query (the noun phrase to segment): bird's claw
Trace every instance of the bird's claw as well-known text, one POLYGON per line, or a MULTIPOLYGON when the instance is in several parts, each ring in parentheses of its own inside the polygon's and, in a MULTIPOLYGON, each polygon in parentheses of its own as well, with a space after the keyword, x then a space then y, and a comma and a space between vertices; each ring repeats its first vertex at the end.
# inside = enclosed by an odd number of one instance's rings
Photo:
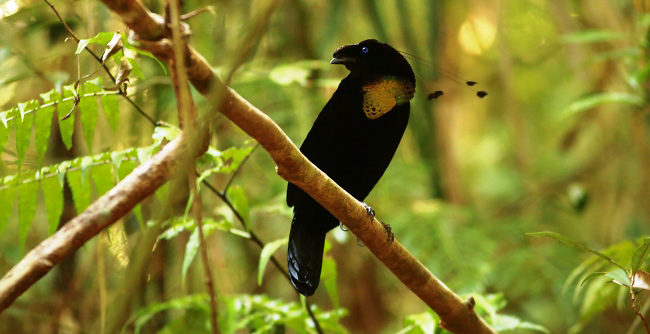
POLYGON ((388 224, 381 222, 380 222, 381 224, 385 229, 387 233, 387 240, 389 243, 390 246, 393 243, 394 239, 394 235, 392 231, 392 227, 388 224))
POLYGON ((342 231, 347 232, 350 230, 344 226, 342 222, 339 222, 339 226, 342 231))
POLYGON ((363 247, 365 247, 365 244, 362 243, 358 237, 356 240, 358 246, 363 247))
POLYGON ((367 213, 371 218, 372 221, 375 217, 375 212, 373 208, 368 205, 364 202, 362 202, 362 204, 366 210, 367 213))

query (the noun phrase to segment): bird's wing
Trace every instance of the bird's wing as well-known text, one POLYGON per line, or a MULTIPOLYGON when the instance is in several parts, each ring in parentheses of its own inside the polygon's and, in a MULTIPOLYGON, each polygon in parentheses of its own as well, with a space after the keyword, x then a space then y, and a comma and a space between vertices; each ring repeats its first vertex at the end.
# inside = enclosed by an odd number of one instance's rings
MULTIPOLYGON (((338 88, 319 114, 312 127, 301 146, 300 151, 313 163, 326 173, 334 167, 327 163, 336 160, 337 139, 342 138, 341 132, 345 131, 343 126, 347 119, 356 109, 360 110, 361 92, 350 88, 353 84, 353 80, 349 77, 341 81, 338 88)), ((300 196, 308 196, 300 188, 289 182, 287 190, 287 205, 291 207, 295 205, 300 196)))

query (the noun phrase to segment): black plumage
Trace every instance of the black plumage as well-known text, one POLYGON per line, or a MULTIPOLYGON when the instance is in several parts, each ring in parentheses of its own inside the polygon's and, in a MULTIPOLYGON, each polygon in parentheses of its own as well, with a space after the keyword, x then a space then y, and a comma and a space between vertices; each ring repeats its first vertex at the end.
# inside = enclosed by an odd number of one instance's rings
MULTIPOLYGON (((409 101, 415 92, 415 79, 412 69, 404 57, 389 45, 373 40, 366 40, 360 43, 341 47, 335 52, 331 64, 344 64, 350 73, 339 85, 336 91, 318 116, 300 149, 307 158, 359 201, 363 201, 381 177, 392 159, 407 126, 410 108, 409 101)), ((325 236, 328 231, 339 225, 338 220, 298 187, 289 183, 287 193, 287 204, 295 209, 289 238, 288 265, 292 284, 302 295, 311 296, 319 285, 325 236)))

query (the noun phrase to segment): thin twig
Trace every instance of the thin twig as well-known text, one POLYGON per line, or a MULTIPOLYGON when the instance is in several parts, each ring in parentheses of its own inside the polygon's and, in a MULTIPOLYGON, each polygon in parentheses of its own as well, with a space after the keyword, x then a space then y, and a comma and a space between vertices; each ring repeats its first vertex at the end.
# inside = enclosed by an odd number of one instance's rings
MULTIPOLYGON (((196 114, 195 106, 190 93, 185 65, 184 43, 180 27, 180 7, 179 0, 167 0, 167 6, 169 13, 168 20, 171 27, 173 46, 173 57, 170 61, 171 77, 176 96, 179 116, 179 125, 183 131, 192 135, 190 141, 195 147, 199 147, 200 143, 204 139, 203 131, 196 126, 196 114)), ((187 167, 188 180, 193 197, 192 206, 198 229, 201 255, 205 277, 205 283, 210 302, 210 318, 212 333, 215 334, 219 333, 217 318, 217 309, 216 294, 204 234, 202 219, 202 209, 201 200, 197 185, 194 166, 196 157, 188 156, 187 167)))
POLYGON ((120 95, 122 95, 133 107, 153 125, 156 127, 157 123, 152 117, 147 114, 132 100, 123 92, 121 88, 119 88, 120 95))
POLYGON ((202 262, 205 274, 205 284, 209 294, 211 311, 211 317, 212 333, 214 334, 218 333, 217 310, 216 295, 214 285, 214 279, 209 264, 210 263, 207 251, 207 245, 205 241, 205 235, 203 227, 202 214, 202 204, 200 194, 197 188, 196 181, 196 176, 189 172, 188 177, 192 194, 194 195, 192 205, 196 222, 197 224, 199 237, 202 262))
POLYGON ((310 317, 313 321, 315 326, 316 331, 320 334, 322 334, 323 333, 322 328, 321 328, 319 323, 316 318, 311 309, 310 304, 306 299, 305 302, 305 306, 308 313, 310 317))
MULTIPOLYGON (((231 177, 221 193, 217 189, 204 179, 202 183, 225 203, 245 228, 246 226, 243 217, 226 196, 227 191, 231 183, 243 166, 259 145, 258 142, 251 151, 242 161, 233 173, 231 177)), ((270 259, 273 264, 280 273, 290 282, 290 278, 288 272, 284 267, 280 265, 279 261, 272 255, 270 259)), ((250 226, 248 228, 250 239, 262 249, 265 247, 265 243, 253 232, 250 226)), ((306 304, 308 314, 314 323, 317 333, 322 334, 323 332, 317 319, 309 307, 309 303, 306 304)), ((196 174, 198 177, 199 173, 196 174)))
POLYGON ((185 21, 197 16, 205 12, 209 12, 215 16, 216 16, 216 12, 214 8, 214 6, 207 6, 202 8, 201 8, 182 15, 181 15, 180 19, 181 21, 185 21))
MULTIPOLYGON (((201 182, 223 201, 235 215, 242 225, 245 227, 245 223, 243 217, 225 195, 224 193, 220 192, 213 186, 205 180, 201 182)), ((271 255, 270 259, 273 264, 283 275, 289 282, 291 280, 288 273, 275 257, 276 256, 271 255)), ((323 332, 317 319, 313 313, 309 308, 309 304, 307 304, 307 310, 308 314, 314 323, 317 333, 322 334, 323 332)), ((249 228, 250 239, 262 249, 264 248, 265 244, 253 231, 249 228)), ((238 168, 242 166, 240 165, 238 168)))
MULTIPOLYGON (((60 21, 64 26, 65 27, 67 32, 72 36, 72 38, 79 42, 80 40, 67 24, 64 20, 60 15, 54 6, 47 0, 42 0, 44 1, 48 4, 60 21)), ((115 82, 115 79, 108 69, 102 62, 100 57, 96 55, 93 51, 88 48, 84 49, 91 54, 98 62, 104 66, 105 70, 113 82, 115 82)))
MULTIPOLYGON (((38 107, 31 109, 26 109, 21 113, 24 115, 37 111, 37 110, 53 106, 65 101, 70 101, 75 99, 75 97, 65 97, 53 102, 51 102, 40 105, 38 107)), ((78 97, 83 98, 110 95, 120 95, 120 92, 102 91, 104 92, 95 92, 91 93, 83 94, 78 97)), ((13 120, 20 116, 17 115, 16 116, 8 117, 5 120, 8 122, 13 120)), ((6 150, 2 152, 7 152, 6 150)))
MULTIPOLYGON (((235 215, 238 220, 244 227, 244 221, 243 217, 237 210, 227 197, 220 192, 215 187, 205 180, 201 182, 211 191, 222 201, 224 202, 235 215)), ((247 231, 250 235, 250 239, 262 249, 264 248, 265 244, 252 230, 247 231)), ((278 270, 289 280, 289 275, 287 271, 280 264, 274 256, 272 256, 271 261, 278 270)))
MULTIPOLYGON (((227 190, 232 181, 244 164, 260 144, 256 144, 252 151, 250 152, 233 173, 222 193, 220 192, 213 186, 204 179, 202 183, 223 201, 233 213, 244 227, 246 227, 243 217, 226 196, 227 190)), ((283 268, 273 254, 270 259, 273 264, 284 277, 290 282, 290 278, 287 270, 283 268)), ((317 319, 309 307, 309 303, 306 303, 306 306, 308 314, 314 323, 317 333, 322 334, 323 332, 317 319)), ((262 249, 265 247, 265 243, 253 232, 250 226, 248 228, 250 239, 262 249)), ((198 177, 199 173, 196 174, 198 177)))
MULTIPOLYGON (((295 184, 302 189, 347 226, 386 267, 412 291, 439 315, 444 328, 455 333, 496 333, 485 321, 476 315, 473 308, 440 281, 425 267, 396 239, 390 245, 386 240, 386 231, 376 218, 369 224, 365 207, 304 157, 295 145, 275 122, 218 78, 205 58, 194 49, 188 46, 185 50, 189 56, 187 65, 190 81, 200 94, 204 95, 218 111, 225 115, 245 132, 258 141, 276 163, 278 174, 286 180, 295 184)), ((149 11, 141 1, 109 0, 100 0, 123 20, 134 33, 142 39, 155 41, 169 37, 165 25, 161 23, 160 16, 149 11)), ((20 294, 51 269, 47 267, 30 270, 18 277, 12 272, 4 276, 16 281, 6 288, 14 289, 13 293, 5 299, 0 298, 0 310, 10 304, 20 294)), ((77 248, 87 239, 71 238, 75 243, 73 247, 77 248)), ((36 254, 28 261, 24 259, 20 263, 42 260, 42 256, 36 254)), ((105 216, 109 209, 104 206, 101 213, 105 216)), ((58 263, 54 257, 48 264, 52 265, 58 263)), ((155 157, 163 157, 164 150, 155 157)), ((0 293, 4 286, 0 283, 0 293)), ((181 144, 188 143, 185 138, 181 144)), ((165 161, 173 157, 167 156, 165 161)))
POLYGON ((645 326, 647 333, 650 334, 650 328, 645 318, 640 311, 637 303, 636 294, 634 291, 634 285, 636 277, 636 273, 632 273, 630 279, 629 292, 631 297, 632 307, 633 310, 636 314, 641 320, 645 326))
POLYGON ((56 9, 48 0, 44 0, 51 8, 62 23, 67 31, 78 43, 80 40, 71 29, 63 19, 60 15, 56 9))
MULTIPOLYGON (((635 319, 630 327, 626 333, 627 334, 632 334, 636 332, 636 328, 638 327, 639 322, 641 322, 641 319, 639 318, 635 318, 635 319)), ((647 299, 643 306, 641 310, 641 313, 646 313, 650 307, 650 299, 647 299)))
MULTIPOLYGON (((117 87, 119 95, 121 95, 143 116, 154 126, 158 123, 150 116, 145 113, 132 99, 128 97, 121 87, 117 87)), ((58 12, 54 6, 47 0, 43 0, 48 4, 60 21, 64 26, 66 30, 78 43, 80 40, 63 19, 58 12)), ((93 56, 101 65, 113 83, 116 83, 116 79, 105 64, 98 55, 93 52, 90 48, 87 47, 83 49, 93 56)))
MULTIPOLYGON (((244 220, 240 213, 236 210, 231 202, 226 198, 225 193, 242 166, 250 156, 249 154, 240 164, 229 180, 222 194, 204 179, 202 183, 222 200, 232 211, 240 222, 244 225, 244 220)), ((141 109, 135 102, 124 93, 121 87, 118 87, 118 94, 123 96, 139 113, 153 125, 159 124, 141 109)), ((54 6, 48 0, 44 0, 51 8, 59 19, 64 25, 68 33, 79 43, 80 40, 69 27, 62 18, 54 6)), ((83 48, 88 52, 99 62, 112 81, 116 84, 116 80, 108 68, 94 52, 88 48, 83 48)), ((271 261, 276 268, 289 280, 289 275, 276 258, 272 255, 271 261)), ((250 239, 262 249, 264 248, 265 244, 252 230, 249 229, 250 239)), ((318 321, 308 307, 308 312, 314 323, 318 334, 323 333, 318 321)), ((199 14, 204 11, 198 11, 193 15, 180 18, 186 20, 194 16, 199 14)), ((259 146, 258 142, 251 152, 251 155, 259 146)), ((200 230, 201 236, 202 239, 204 234, 200 230)), ((202 230, 202 225, 199 229, 202 230)), ((214 296, 211 293, 211 298, 214 296)), ((203 239, 201 243, 203 246, 203 239)))

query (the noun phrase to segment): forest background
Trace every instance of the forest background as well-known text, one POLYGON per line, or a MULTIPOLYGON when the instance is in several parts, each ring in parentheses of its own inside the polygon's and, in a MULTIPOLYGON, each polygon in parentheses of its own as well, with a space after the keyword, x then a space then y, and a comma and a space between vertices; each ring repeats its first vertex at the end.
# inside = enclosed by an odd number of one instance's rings
MULTIPOLYGON (((347 70, 327 64, 336 47, 373 37, 409 54, 418 82, 409 127, 391 166, 367 200, 381 221, 390 223, 397 239, 437 277, 458 294, 476 299, 478 313, 499 331, 568 333, 647 333, 640 316, 650 307, 643 285, 631 294, 620 271, 646 270, 650 216, 650 117, 648 103, 650 44, 650 2, 643 0, 540 1, 329 1, 303 0, 216 1, 186 0, 183 13, 211 6, 209 10, 187 20, 193 31, 189 41, 233 89, 272 118, 298 145, 347 70), (612 262, 562 242, 567 240, 526 234, 553 230, 610 258, 612 262), (439 89, 445 93, 434 100, 426 96, 439 89), (488 91, 488 97, 477 98, 476 90, 488 91)), ((46 1, 0 0, 0 177, 0 275, 4 275, 33 248, 177 135, 178 111, 168 66, 120 39, 125 46, 105 62, 113 77, 128 76, 127 89, 119 89, 86 48, 100 56, 125 24, 99 0, 55 1, 51 4, 82 42, 75 41, 46 1)), ((210 315, 198 245, 196 222, 188 216, 188 185, 170 183, 70 256, 0 314, 0 333, 164 332, 210 332, 210 315), (181 194, 169 203, 169 193, 181 194), (161 211, 173 213, 162 220, 161 211)), ((214 188, 200 187, 208 255, 219 305, 219 327, 225 333, 244 329, 258 333, 316 332, 313 321, 281 271, 269 264, 271 254, 284 266, 291 211, 285 204, 286 181, 279 177, 268 154, 224 116, 211 125, 210 150, 196 163, 202 178, 214 188)), ((441 331, 439 319, 348 232, 336 228, 329 238, 322 286, 310 302, 324 332, 381 333, 415 333, 441 331)), ((209 104, 193 89, 197 110, 210 110, 209 104)), ((163 13, 163 2, 145 1, 151 11, 163 13)))

